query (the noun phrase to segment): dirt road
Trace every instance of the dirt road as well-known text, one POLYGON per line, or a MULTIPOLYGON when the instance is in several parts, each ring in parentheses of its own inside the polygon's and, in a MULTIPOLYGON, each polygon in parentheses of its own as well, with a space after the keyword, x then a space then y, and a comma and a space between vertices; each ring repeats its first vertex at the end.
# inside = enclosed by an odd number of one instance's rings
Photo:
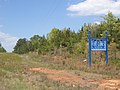
POLYGON ((48 78, 53 80, 60 81, 62 83, 68 83, 73 85, 74 88, 77 84, 78 85, 82 87, 90 85, 98 85, 98 87, 96 88, 91 89, 93 90, 120 90, 120 80, 103 80, 105 79, 101 80, 97 80, 97 81, 92 80, 88 80, 85 78, 81 76, 78 76, 74 74, 72 74, 64 70, 55 70, 44 68, 30 68, 30 71, 35 72, 41 72, 46 74, 48 78))

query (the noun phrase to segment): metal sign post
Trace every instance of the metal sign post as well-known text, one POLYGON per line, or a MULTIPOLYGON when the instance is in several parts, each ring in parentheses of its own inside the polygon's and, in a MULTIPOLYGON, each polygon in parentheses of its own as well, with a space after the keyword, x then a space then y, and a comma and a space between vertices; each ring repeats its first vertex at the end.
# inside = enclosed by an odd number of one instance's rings
POLYGON ((108 32, 106 32, 106 66, 108 63, 108 32))
POLYGON ((91 52, 94 51, 105 51, 106 53, 106 66, 108 63, 108 32, 106 32, 106 38, 99 38, 101 39, 95 38, 91 38, 91 33, 92 32, 88 31, 88 36, 89 46, 89 50, 88 54, 89 52, 88 57, 88 63, 90 67, 92 63, 92 59, 91 52))
POLYGON ((88 63, 90 67, 91 65, 91 61, 92 63, 91 58, 92 60, 91 55, 91 33, 92 32, 88 31, 88 36, 89 46, 88 59, 88 63))

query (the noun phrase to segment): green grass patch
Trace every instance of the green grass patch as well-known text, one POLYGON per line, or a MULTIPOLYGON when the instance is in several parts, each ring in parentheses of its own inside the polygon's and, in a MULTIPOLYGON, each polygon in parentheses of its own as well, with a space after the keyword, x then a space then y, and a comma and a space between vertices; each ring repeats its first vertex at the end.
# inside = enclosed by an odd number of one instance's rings
POLYGON ((117 60, 111 60, 110 62, 114 65, 120 68, 120 59, 115 59, 117 60))

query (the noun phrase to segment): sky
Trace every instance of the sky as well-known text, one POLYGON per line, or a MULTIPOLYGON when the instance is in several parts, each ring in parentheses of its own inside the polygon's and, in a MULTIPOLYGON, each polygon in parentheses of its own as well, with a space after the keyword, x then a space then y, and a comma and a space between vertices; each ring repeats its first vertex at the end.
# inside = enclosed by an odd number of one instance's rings
POLYGON ((19 38, 26 38, 28 39, 34 35, 40 35, 40 36, 48 34, 51 30, 51 29, 55 27, 56 28, 62 29, 66 27, 66 28, 70 27, 72 31, 73 30, 77 32, 82 26, 85 23, 98 23, 102 20, 101 16, 106 15, 110 10, 114 15, 119 16, 120 16, 120 0, 0 0, 0 42, 5 49, 9 52, 11 52, 16 43, 19 38))

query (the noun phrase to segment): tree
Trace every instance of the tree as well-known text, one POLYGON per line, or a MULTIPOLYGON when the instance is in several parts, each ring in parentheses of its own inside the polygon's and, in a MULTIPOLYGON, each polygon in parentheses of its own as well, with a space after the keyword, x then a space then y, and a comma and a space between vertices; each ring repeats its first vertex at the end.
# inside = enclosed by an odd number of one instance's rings
POLYGON ((2 46, 0 42, 0 44, 0 52, 6 52, 6 51, 2 46))
POLYGON ((116 34, 115 36, 116 29, 115 28, 116 26, 114 25, 118 25, 116 23, 118 19, 117 17, 112 14, 112 12, 108 12, 108 14, 103 17, 104 19, 104 24, 103 22, 104 26, 105 31, 104 29, 105 32, 107 30, 109 34, 109 43, 114 40, 112 39, 115 39, 116 34))
POLYGON ((120 49, 120 20, 119 17, 115 24, 113 28, 114 32, 113 34, 114 38, 114 42, 117 44, 117 48, 120 49))
POLYGON ((26 38, 22 38, 24 39, 19 39, 17 42, 15 48, 14 46, 14 51, 12 52, 20 54, 24 54, 29 52, 29 40, 28 42, 26 38))
POLYGON ((30 38, 31 46, 33 47, 31 47, 33 51, 38 51, 40 43, 40 38, 42 38, 38 35, 34 35, 34 36, 30 38))
POLYGON ((42 38, 40 35, 39 44, 39 48, 38 52, 39 54, 42 53, 47 53, 45 52, 49 51, 49 47, 50 49, 49 44, 47 40, 43 34, 42 38))
POLYGON ((39 54, 42 53, 43 53, 49 50, 49 44, 47 40, 43 34, 43 36, 35 35, 34 36, 30 38, 30 51, 38 52, 39 54))
POLYGON ((60 30, 56 28, 53 28, 51 32, 49 33, 47 38, 50 44, 53 48, 59 48, 61 43, 62 38, 62 34, 60 30))

